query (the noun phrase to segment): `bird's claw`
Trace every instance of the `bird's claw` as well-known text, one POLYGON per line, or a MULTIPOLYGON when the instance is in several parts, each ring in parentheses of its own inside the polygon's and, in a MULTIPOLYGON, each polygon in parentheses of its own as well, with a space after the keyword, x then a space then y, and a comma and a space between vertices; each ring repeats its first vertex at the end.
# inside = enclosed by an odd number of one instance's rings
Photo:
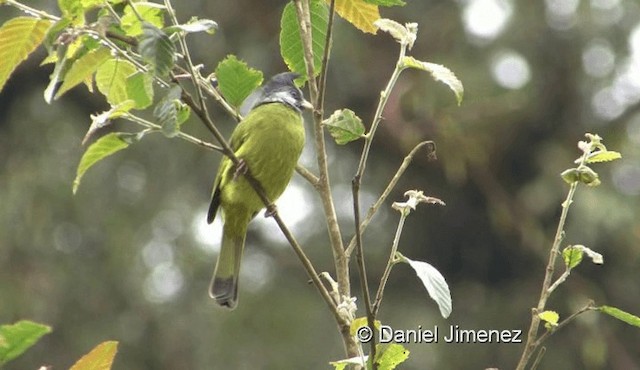
POLYGON ((277 208, 275 204, 270 204, 266 209, 264 215, 265 218, 273 217, 276 213, 277 212, 277 208))

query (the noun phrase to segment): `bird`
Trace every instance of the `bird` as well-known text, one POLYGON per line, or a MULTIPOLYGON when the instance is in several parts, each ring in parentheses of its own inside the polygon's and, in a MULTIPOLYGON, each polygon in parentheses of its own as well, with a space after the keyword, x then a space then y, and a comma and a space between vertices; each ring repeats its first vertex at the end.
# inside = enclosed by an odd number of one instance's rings
POLYGON ((305 100, 303 94, 293 81, 300 76, 292 72, 285 72, 273 76, 262 88, 258 89, 248 98, 251 102, 245 104, 245 109, 250 109, 231 134, 230 146, 240 163, 238 167, 226 156, 222 157, 215 180, 207 218, 209 224, 213 222, 219 209, 222 211, 223 228, 220 250, 209 289, 209 294, 220 306, 233 310, 238 304, 238 279, 248 224, 265 206, 263 202, 243 175, 248 172, 260 183, 270 201, 274 202, 283 193, 291 179, 305 142, 305 133, 302 115, 303 109, 313 109, 312 104, 305 100))

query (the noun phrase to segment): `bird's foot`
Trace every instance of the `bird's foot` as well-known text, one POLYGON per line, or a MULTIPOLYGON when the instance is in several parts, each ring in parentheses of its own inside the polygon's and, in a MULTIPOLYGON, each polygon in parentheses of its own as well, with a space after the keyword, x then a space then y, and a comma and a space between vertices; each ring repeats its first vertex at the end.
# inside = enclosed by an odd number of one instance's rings
POLYGON ((266 218, 272 217, 276 214, 277 210, 277 209, 276 205, 272 203, 273 204, 268 205, 265 211, 264 216, 266 218))
POLYGON ((239 158, 239 162, 237 166, 236 167, 233 177, 233 181, 235 181, 242 175, 243 175, 247 173, 247 166, 245 161, 241 158, 239 158))

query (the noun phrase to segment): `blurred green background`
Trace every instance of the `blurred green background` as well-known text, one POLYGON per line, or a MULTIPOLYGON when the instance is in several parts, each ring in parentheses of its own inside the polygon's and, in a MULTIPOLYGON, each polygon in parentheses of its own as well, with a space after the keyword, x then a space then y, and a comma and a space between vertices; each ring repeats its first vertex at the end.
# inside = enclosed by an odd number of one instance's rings
MULTIPOLYGON (((412 187, 445 200, 447 207, 422 207, 408 218, 399 248, 407 257, 430 262, 443 273, 451 287, 454 313, 445 321, 407 265, 398 265, 392 272, 380 314, 381 321, 398 329, 455 325, 470 329, 528 329, 531 308, 537 301, 550 245, 567 187, 558 175, 580 155, 576 145, 586 131, 600 134, 608 148, 622 152, 624 160, 595 166, 604 183, 598 188, 580 187, 568 221, 566 243, 585 245, 605 255, 605 265, 581 264, 547 304, 564 318, 590 299, 640 315, 640 4, 635 0, 549 0, 532 2, 509 0, 408 0, 404 8, 382 9, 382 17, 419 24, 418 40, 410 55, 447 66, 465 83, 465 98, 460 108, 448 88, 418 71, 403 72, 387 107, 364 180, 363 206, 368 206, 382 190, 408 151, 421 140, 434 140, 438 147, 438 161, 417 158, 364 237, 372 290, 383 270, 399 216, 388 207, 412 187)), ((104 100, 79 87, 50 106, 42 98, 52 66, 38 67, 45 54, 41 49, 16 71, 0 95, 0 324, 29 319, 52 325, 54 331, 6 369, 34 369, 46 364, 63 370, 104 339, 121 342, 114 369, 329 369, 328 361, 343 358, 342 344, 332 318, 272 220, 258 217, 251 227, 244 258, 239 307, 233 313, 217 309, 206 293, 220 238, 219 225, 207 226, 204 219, 219 156, 188 143, 154 135, 90 169, 75 197, 70 189, 83 148, 80 142, 89 125, 89 115, 107 109, 104 100)), ((202 63, 208 74, 226 54, 235 54, 268 76, 285 69, 278 48, 280 14, 286 1, 174 1, 181 22, 194 15, 215 20, 220 27, 216 35, 190 35, 188 40, 196 63, 202 63)), ((370 123, 379 93, 390 75, 399 49, 389 34, 364 35, 342 20, 337 20, 328 82, 327 113, 346 106, 370 123)), ((608 317, 589 312, 550 339, 540 369, 640 369, 640 330, 608 317)), ((408 344, 411 355, 403 369, 513 369, 523 347, 519 344, 408 344)), ((319 271, 334 272, 318 198, 298 175, 278 205, 319 271)), ((350 184, 362 144, 330 145, 330 167, 344 238, 352 237, 350 184)), ((226 134, 234 123, 212 102, 212 115, 226 134)), ((182 129, 208 140, 214 140, 193 118, 182 129)), ((29 1, 29 5, 55 13, 54 1, 29 1)), ((0 7, 1 22, 20 14, 12 7, 0 7)), ((309 146, 301 161, 313 169, 314 156, 309 146)), ((132 124, 117 122, 116 129, 133 129, 132 124)), ((354 294, 360 284, 354 274, 354 294)))

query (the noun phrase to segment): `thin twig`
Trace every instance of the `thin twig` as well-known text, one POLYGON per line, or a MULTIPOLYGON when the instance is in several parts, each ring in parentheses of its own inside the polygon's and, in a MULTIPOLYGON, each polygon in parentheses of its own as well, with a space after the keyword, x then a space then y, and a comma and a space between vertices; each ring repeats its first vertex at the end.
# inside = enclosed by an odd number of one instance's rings
POLYGON ((394 238, 389 258, 381 279, 379 287, 376 294, 375 300, 373 306, 373 312, 375 316, 377 316, 383 297, 384 292, 386 284, 388 280, 392 267, 395 265, 397 248, 398 248, 400 236, 401 236, 405 220, 408 215, 401 211, 401 215, 394 238))
POLYGON ((46 12, 33 8, 16 1, 12 0, 5 0, 2 4, 10 5, 30 15, 35 15, 35 16, 53 21, 59 21, 61 18, 50 14, 46 12))
MULTIPOLYGON (((553 244, 551 248, 539 300, 536 308, 532 309, 532 314, 530 326, 528 331, 527 338, 522 355, 517 365, 516 370, 524 370, 533 353, 537 347, 536 340, 541 319, 537 314, 544 311, 547 301, 551 293, 549 290, 551 286, 553 277, 555 270, 555 265, 557 258, 560 253, 559 250, 561 243, 564 238, 564 229, 569 209, 572 203, 579 181, 571 183, 566 199, 562 204, 562 210, 555 236, 553 244)), ((579 166, 583 166, 586 162, 591 150, 583 150, 583 154, 581 158, 579 166)))
MULTIPOLYGON (((362 292, 364 299, 364 304, 367 317, 367 322, 371 333, 376 333, 375 322, 375 314, 372 308, 364 257, 363 246, 360 229, 360 218, 359 189, 360 183, 359 179, 354 178, 352 182, 352 188, 354 215, 355 233, 357 249, 356 250, 356 257, 362 292)), ((374 334, 369 342, 370 348, 370 357, 373 370, 377 370, 378 364, 374 361, 376 357, 376 336, 374 334)))
MULTIPOLYGON (((404 159, 402 163, 390 181, 385 189, 373 205, 371 205, 360 227, 360 231, 364 232, 372 219, 391 192, 395 187, 409 165, 419 150, 426 146, 430 149, 428 155, 434 155, 436 149, 434 141, 423 141, 416 145, 404 159)), ((356 237, 353 236, 346 250, 347 258, 351 255, 356 245, 356 237)))
POLYGON ((319 178, 308 169, 305 167, 299 164, 297 164, 295 170, 296 168, 296 172, 309 182, 312 186, 317 189, 319 178))

